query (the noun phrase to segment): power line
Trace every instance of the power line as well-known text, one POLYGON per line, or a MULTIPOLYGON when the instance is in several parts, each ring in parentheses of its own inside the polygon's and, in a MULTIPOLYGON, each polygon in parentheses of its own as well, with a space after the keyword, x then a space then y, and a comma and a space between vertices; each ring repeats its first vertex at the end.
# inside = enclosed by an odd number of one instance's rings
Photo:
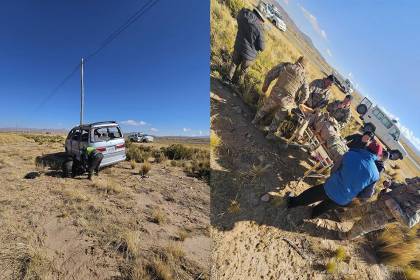
MULTIPOLYGON (((95 51, 86 56, 85 61, 95 56, 113 41, 124 31, 134 23, 137 21, 155 5, 161 0, 151 0, 146 3, 138 10, 131 16, 117 29, 108 36, 100 45, 95 51)), ((49 95, 44 98, 40 104, 36 107, 35 111, 39 110, 43 106, 47 103, 49 99, 51 99, 68 80, 76 73, 80 66, 79 62, 68 75, 53 89, 49 95)))
POLYGON ((38 111, 41 107, 45 105, 49 99, 53 97, 64 84, 76 73, 79 68, 80 64, 79 62, 68 75, 52 90, 50 94, 43 99, 36 108, 35 111, 38 111))
POLYGON ((87 60, 98 54, 99 52, 107 46, 114 40, 125 30, 144 15, 144 14, 160 1, 158 0, 150 0, 150 1, 146 3, 128 19, 127 18, 126 22, 108 36, 101 44, 96 50, 87 56, 86 55, 86 60, 87 60))

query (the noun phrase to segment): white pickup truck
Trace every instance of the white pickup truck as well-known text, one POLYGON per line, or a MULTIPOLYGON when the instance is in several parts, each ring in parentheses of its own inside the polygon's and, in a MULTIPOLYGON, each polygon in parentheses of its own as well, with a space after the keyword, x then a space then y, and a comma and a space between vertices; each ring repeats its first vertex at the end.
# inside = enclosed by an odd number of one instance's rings
POLYGON ((360 103, 357 107, 356 110, 364 122, 363 131, 370 131, 374 132, 381 142, 385 144, 389 150, 390 154, 390 158, 393 160, 402 159, 407 156, 407 152, 399 141, 400 134, 400 130, 397 125, 397 121, 392 119, 382 110, 377 106, 373 106, 373 104, 369 99, 365 97, 360 103))
POLYGON ((285 32, 287 29, 286 25, 281 16, 277 8, 272 4, 267 3, 263 1, 260 1, 257 7, 259 11, 263 13, 266 18, 275 26, 282 31, 285 32))

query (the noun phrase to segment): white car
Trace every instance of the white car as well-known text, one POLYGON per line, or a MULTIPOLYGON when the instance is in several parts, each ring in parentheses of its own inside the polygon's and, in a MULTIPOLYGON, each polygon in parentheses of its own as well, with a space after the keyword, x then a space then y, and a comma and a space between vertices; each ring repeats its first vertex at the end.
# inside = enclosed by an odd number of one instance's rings
POLYGON ((104 122, 98 122, 89 124, 85 124, 81 126, 75 126, 69 133, 65 141, 65 150, 68 155, 79 161, 80 161, 81 151, 87 147, 93 147, 104 156, 100 166, 101 168, 110 165, 126 160, 125 141, 122 132, 118 124, 114 121, 106 121, 104 122))
POLYGON ((148 143, 152 142, 154 141, 154 137, 150 135, 148 135, 141 133, 134 133, 128 137, 131 142, 148 143))
POLYGON ((390 158, 394 160, 398 159, 402 159, 408 155, 407 152, 399 141, 400 134, 400 130, 397 125, 397 121, 392 119, 382 110, 377 106, 373 106, 373 103, 369 99, 365 97, 360 103, 357 107, 356 110, 360 115, 364 123, 363 131, 370 131, 374 132, 377 137, 386 145, 389 150, 390 154, 390 158))
POLYGON ((262 12, 265 17, 275 26, 282 31, 285 32, 287 29, 285 22, 282 19, 280 14, 278 10, 274 5, 266 3, 267 2, 261 1, 260 1, 258 5, 257 9, 262 12))

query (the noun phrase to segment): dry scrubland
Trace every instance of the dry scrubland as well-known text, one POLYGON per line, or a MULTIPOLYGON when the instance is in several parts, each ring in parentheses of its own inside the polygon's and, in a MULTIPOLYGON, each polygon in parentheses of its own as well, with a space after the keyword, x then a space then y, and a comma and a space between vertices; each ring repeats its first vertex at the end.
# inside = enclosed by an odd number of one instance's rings
MULTIPOLYGON (((91 182, 84 176, 73 178, 61 178, 61 172, 42 165, 37 157, 63 151, 63 136, 0 133, 0 279, 166 279, 209 279, 208 265, 210 256, 209 220, 209 197, 208 174, 199 169, 192 171, 190 167, 195 160, 203 168, 207 151, 183 149, 181 158, 170 160, 166 158, 172 154, 167 153, 157 160, 152 158, 163 151, 155 149, 145 152, 141 144, 130 145, 128 153, 134 154, 133 159, 105 169, 91 182), (23 179, 30 172, 36 172, 40 175, 33 179, 23 179), (140 153, 144 157, 144 161, 139 158, 140 153)), ((178 152, 182 148, 176 146, 178 152)))
MULTIPOLYGON (((334 240, 336 231, 343 227, 326 219, 305 220, 304 224, 295 224, 297 218, 305 218, 306 207, 288 213, 284 208, 283 196, 286 191, 299 193, 318 181, 310 179, 301 182, 297 180, 307 168, 309 163, 306 155, 293 150, 281 151, 266 141, 261 133, 249 125, 262 94, 261 87, 266 72, 279 62, 296 60, 302 53, 314 53, 308 45, 296 47, 292 42, 304 42, 301 38, 290 39, 296 32, 283 33, 274 28, 266 31, 266 50, 260 54, 239 86, 239 95, 224 86, 217 80, 227 73, 236 33, 236 13, 243 7, 252 7, 253 1, 231 0, 211 0, 211 119, 212 129, 210 142, 212 174, 211 179, 211 217, 213 244, 213 279, 392 279, 420 279, 419 271, 420 247, 419 226, 409 231, 395 224, 389 226, 383 231, 371 234, 357 242, 345 242, 334 240), (277 194, 269 204, 260 202, 258 198, 269 190, 277 194)), ((418 171, 408 159, 387 165, 387 173, 382 177, 401 181, 408 176, 419 175, 418 171)), ((325 76, 319 65, 313 62, 321 59, 310 57, 308 72, 309 80, 325 76)), ((361 122, 353 108, 353 118, 342 134, 347 135, 360 129, 361 122)), ((345 96, 333 85, 333 96, 340 99, 345 96)), ((344 228, 351 226, 344 223, 344 228)))

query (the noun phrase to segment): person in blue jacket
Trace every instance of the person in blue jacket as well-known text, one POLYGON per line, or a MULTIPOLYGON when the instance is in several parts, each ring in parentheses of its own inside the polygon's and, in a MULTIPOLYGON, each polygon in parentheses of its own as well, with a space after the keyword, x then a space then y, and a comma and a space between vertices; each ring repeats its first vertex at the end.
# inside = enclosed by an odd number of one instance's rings
POLYGON ((381 145, 375 145, 376 150, 358 149, 352 149, 345 154, 339 168, 327 179, 325 183, 309 188, 296 197, 288 196, 288 208, 312 204, 320 201, 320 203, 313 207, 312 212, 312 218, 317 217, 329 210, 349 205, 354 198, 367 187, 379 180, 379 173, 375 162, 382 151, 381 145))

